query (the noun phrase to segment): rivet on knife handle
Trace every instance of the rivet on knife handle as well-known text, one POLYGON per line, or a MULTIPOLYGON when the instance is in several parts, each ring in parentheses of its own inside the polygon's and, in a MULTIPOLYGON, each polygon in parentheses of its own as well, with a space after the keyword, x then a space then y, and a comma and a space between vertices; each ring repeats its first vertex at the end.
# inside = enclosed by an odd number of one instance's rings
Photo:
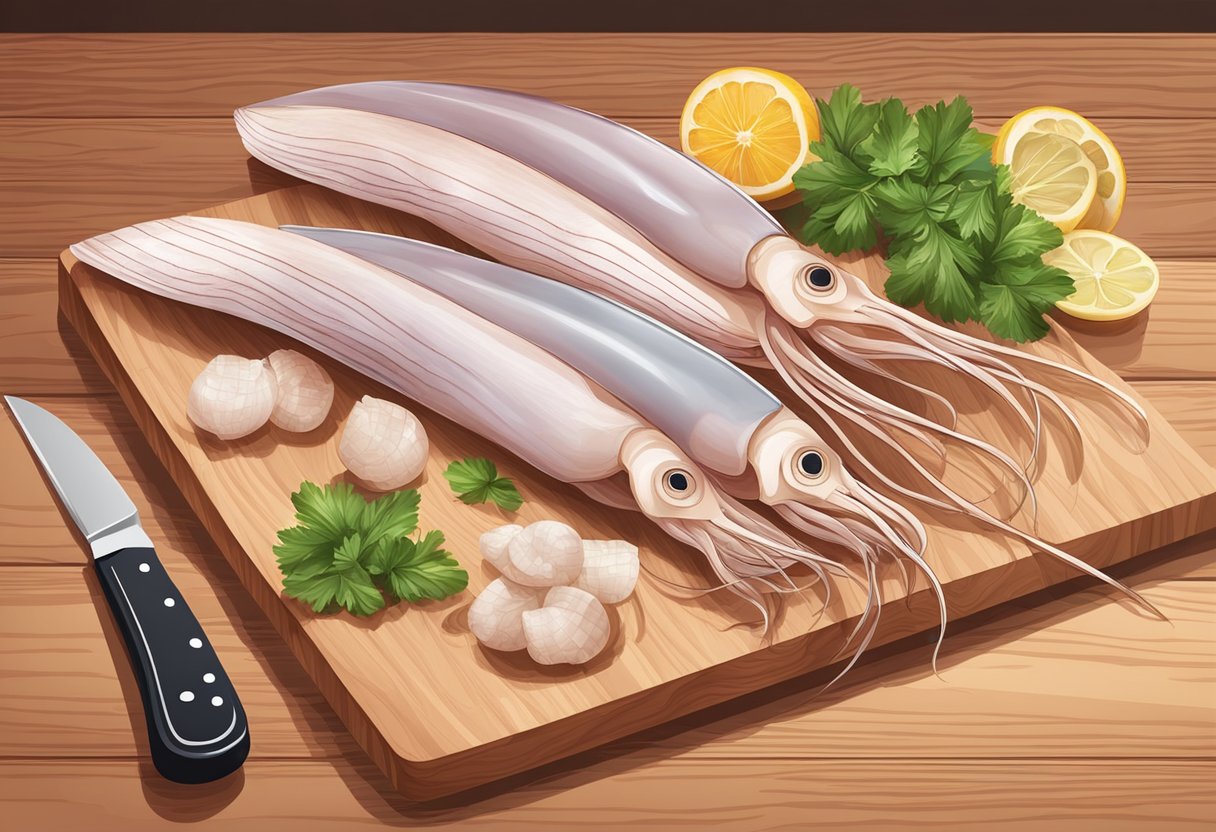
POLYGON ((230 680, 192 611, 161 565, 153 548, 125 548, 94 561, 103 587, 128 648, 143 699, 153 762, 165 778, 178 782, 195 783, 217 779, 239 768, 249 751, 249 733, 245 714, 230 680))

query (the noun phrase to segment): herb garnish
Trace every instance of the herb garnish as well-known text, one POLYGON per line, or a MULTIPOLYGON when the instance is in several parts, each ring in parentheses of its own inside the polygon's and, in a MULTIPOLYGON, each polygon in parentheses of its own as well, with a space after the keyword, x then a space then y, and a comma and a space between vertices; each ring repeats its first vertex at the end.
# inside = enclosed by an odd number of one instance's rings
POLYGON ((523 499, 510 478, 499 477, 495 464, 486 458, 468 458, 452 462, 444 472, 444 476, 459 499, 467 505, 492 502, 505 511, 517 511, 523 503, 523 499))
POLYGON ((393 601, 440 600, 465 589, 469 576, 442 546, 443 533, 431 530, 417 542, 407 537, 416 531, 420 496, 414 489, 389 493, 368 503, 349 483, 321 486, 305 481, 291 497, 299 524, 278 532, 280 543, 274 547, 286 594, 310 604, 316 613, 339 607, 357 615, 370 615, 386 606, 385 594, 393 601))
POLYGON ((884 287, 889 300, 909 308, 923 302, 926 310, 947 322, 977 320, 995 335, 1017 341, 1037 340, 1050 330, 1042 315, 1074 291, 1073 281, 1063 270, 1045 265, 1040 256, 1062 244, 1062 232, 1033 211, 1011 201, 1009 168, 989 160, 994 137, 972 128, 972 109, 963 97, 920 108, 913 117, 897 98, 864 105, 858 89, 846 84, 836 89, 828 101, 818 100, 823 138, 811 144, 811 151, 821 158, 802 167, 793 178, 811 214, 800 232, 803 240, 833 254, 876 246, 880 231, 887 242, 889 277, 884 287))

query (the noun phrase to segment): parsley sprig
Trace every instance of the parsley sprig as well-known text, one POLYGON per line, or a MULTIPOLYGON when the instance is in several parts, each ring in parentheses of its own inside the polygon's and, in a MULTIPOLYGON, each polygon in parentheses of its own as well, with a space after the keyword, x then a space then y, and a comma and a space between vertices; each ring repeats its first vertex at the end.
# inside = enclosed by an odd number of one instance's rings
POLYGON ((441 600, 467 587, 468 573, 441 547, 445 539, 441 531, 430 531, 416 541, 408 537, 416 531, 420 496, 415 489, 393 492, 368 502, 349 484, 319 486, 305 481, 291 497, 299 524, 278 532, 279 544, 274 547, 286 594, 309 604, 317 613, 340 608, 357 615, 370 615, 386 606, 386 594, 391 601, 441 600))
POLYGON ((880 232, 886 243, 890 275, 884 287, 889 300, 907 307, 923 303, 927 311, 947 322, 977 320, 997 336, 1021 342, 1040 339, 1050 330, 1042 315, 1074 291, 1073 281, 1063 270, 1045 265, 1040 256, 1062 244, 1062 232, 1033 211, 1011 200, 1009 168, 989 160, 993 137, 972 127, 972 109, 963 97, 923 107, 912 116, 897 98, 866 104, 857 89, 846 84, 836 89, 828 101, 818 100, 823 137, 809 147, 819 158, 796 172, 794 180, 810 213, 801 231, 802 240, 834 254, 877 246, 880 232))

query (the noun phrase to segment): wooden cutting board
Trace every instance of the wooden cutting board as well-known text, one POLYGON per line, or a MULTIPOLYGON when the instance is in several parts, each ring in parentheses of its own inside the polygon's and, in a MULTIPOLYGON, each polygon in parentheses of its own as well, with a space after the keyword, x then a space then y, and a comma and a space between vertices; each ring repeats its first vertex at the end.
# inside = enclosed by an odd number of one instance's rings
MULTIPOLYGON (((322 356, 338 387, 332 415, 320 429, 304 436, 270 427, 238 442, 222 443, 195 432, 184 414, 188 386, 207 361, 220 352, 262 357, 276 348, 298 346, 289 339, 237 319, 142 294, 62 253, 60 307, 118 389, 157 454, 227 559, 364 749, 406 797, 421 800, 448 794, 551 761, 791 677, 829 666, 861 610, 862 594, 848 585, 839 590, 822 618, 816 594, 788 601, 767 639, 738 622, 755 620, 748 608, 723 593, 695 596, 674 592, 663 580, 701 587, 713 582, 697 551, 676 544, 637 514, 602 507, 476 436, 322 356), (346 479, 336 451, 342 423, 353 402, 365 394, 396 400, 416 410, 431 440, 431 457, 421 481, 421 528, 443 530, 450 549, 470 572, 470 590, 445 602, 394 606, 368 619, 316 614, 280 593, 280 576, 271 550, 278 529, 294 523, 289 496, 304 479, 322 483, 346 479), (645 569, 634 597, 611 610, 613 634, 607 651, 584 667, 536 667, 525 655, 481 650, 467 629, 466 610, 473 596, 497 574, 478 555, 477 537, 492 526, 547 518, 564 520, 589 538, 626 538, 639 544, 645 569), (456 502, 440 474, 451 459, 485 455, 516 481, 527 502, 517 515, 456 502)), ((1115 424, 1096 417, 1084 420, 1087 448, 1083 464, 1049 440, 1038 485, 1040 533, 1097 566, 1108 565, 1216 526, 1216 475, 1147 403, 1152 432, 1145 452, 1132 451, 1115 424)), ((953 619, 1072 577, 1075 573, 1011 540, 929 519, 931 562, 945 586, 953 619)), ((196 213, 268 224, 297 223, 387 231, 459 247, 449 236, 414 218, 307 185, 268 193, 196 213)), ((937 627, 937 608, 919 580, 908 603, 897 578, 884 581, 885 604, 876 644, 937 627)), ((1114 375, 1059 332, 1031 350, 1064 354, 1131 393, 1114 375)), ((872 280, 880 279, 880 262, 857 257, 849 267, 872 280)), ((970 416, 981 428, 989 413, 970 416)))

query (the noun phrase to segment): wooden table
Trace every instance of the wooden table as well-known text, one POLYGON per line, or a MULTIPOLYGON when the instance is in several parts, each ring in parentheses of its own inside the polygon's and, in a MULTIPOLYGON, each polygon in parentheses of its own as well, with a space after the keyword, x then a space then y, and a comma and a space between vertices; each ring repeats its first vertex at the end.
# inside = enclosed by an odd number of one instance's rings
POLYGON ((0 813, 6 829, 142 829, 203 820, 228 830, 384 825, 464 828, 707 828, 736 830, 856 827, 1158 829, 1204 827, 1216 822, 1216 604, 1216 535, 1207 535, 1142 558, 1117 573, 1170 615, 1169 624, 1143 619, 1086 581, 954 625, 935 678, 925 642, 880 651, 824 696, 798 680, 493 787, 428 806, 404 806, 358 748, 217 553, 77 339, 56 322, 55 255, 69 243, 103 230, 249 195, 272 185, 248 160, 227 118, 234 106, 304 87, 362 79, 411 78, 492 84, 532 91, 602 112, 672 142, 682 98, 702 76, 721 66, 758 63, 791 72, 819 95, 848 80, 870 97, 898 95, 911 105, 965 92, 989 129, 1028 105, 1056 102, 1091 116, 1123 150, 1131 185, 1119 232, 1144 247, 1161 264, 1162 288, 1148 315, 1081 334, 1086 346, 1136 385, 1210 463, 1216 463, 1216 100, 1216 38, 1205 36, 671 36, 147 35, 0 37, 0 390, 48 405, 86 438, 128 487, 169 568, 220 650, 248 709, 256 741, 244 771, 221 783, 187 788, 159 780, 150 764, 134 677, 85 555, 6 415, 0 425, 0 813))

